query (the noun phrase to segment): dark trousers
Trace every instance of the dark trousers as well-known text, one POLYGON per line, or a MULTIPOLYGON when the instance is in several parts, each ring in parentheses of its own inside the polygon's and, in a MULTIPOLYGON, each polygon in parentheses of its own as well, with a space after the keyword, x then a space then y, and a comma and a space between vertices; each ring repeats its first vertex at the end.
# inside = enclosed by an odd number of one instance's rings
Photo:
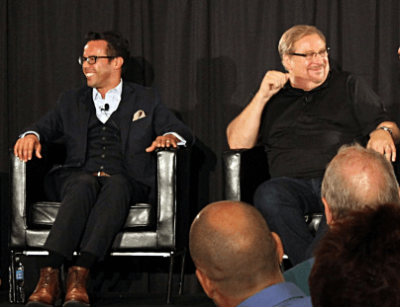
POLYGON ((126 175, 119 174, 108 177, 96 177, 89 173, 82 171, 63 170, 49 176, 46 181, 46 189, 51 189, 48 194, 58 196, 61 204, 57 217, 44 246, 45 249, 56 252, 71 260, 73 251, 89 252, 100 258, 104 257, 114 238, 125 222, 131 203, 142 202, 146 200, 142 186, 126 175))
MULTIPOLYGON (((254 196, 254 202, 255 206, 262 214, 266 220, 270 230, 277 233, 281 238, 285 252, 293 265, 300 263, 312 255, 312 249, 315 248, 314 238, 305 222, 304 216, 308 214, 317 213, 324 213, 324 207, 321 198, 321 188, 322 178, 305 180, 287 177, 278 177, 267 181, 260 185, 254 196)), ((321 222, 319 231, 323 232, 326 227, 326 220, 324 217, 321 222)), ((318 240, 321 235, 317 234, 318 240)))

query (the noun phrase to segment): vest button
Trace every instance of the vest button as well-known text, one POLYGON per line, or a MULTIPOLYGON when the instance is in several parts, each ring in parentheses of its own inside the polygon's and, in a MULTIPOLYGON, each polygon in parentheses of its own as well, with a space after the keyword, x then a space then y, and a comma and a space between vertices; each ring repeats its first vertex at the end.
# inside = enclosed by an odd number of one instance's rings
POLYGON ((106 129, 106 127, 102 127, 102 130, 105 131, 106 129))
POLYGON ((103 170, 104 168, 104 166, 100 166, 100 169, 103 170))
POLYGON ((103 154, 100 156, 103 158, 105 158, 105 155, 103 154))

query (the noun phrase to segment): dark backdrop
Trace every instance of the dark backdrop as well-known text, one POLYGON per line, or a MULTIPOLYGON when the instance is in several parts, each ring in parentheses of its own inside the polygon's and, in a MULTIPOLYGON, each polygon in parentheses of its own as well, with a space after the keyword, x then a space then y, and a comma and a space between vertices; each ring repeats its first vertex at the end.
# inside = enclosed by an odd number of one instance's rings
POLYGON ((227 146, 225 135, 226 126, 245 105, 249 92, 259 84, 265 72, 270 69, 282 70, 277 50, 278 41, 284 31, 295 24, 313 24, 324 32, 331 50, 331 65, 352 72, 363 77, 381 97, 394 120, 398 123, 399 113, 398 101, 400 84, 397 50, 399 46, 399 1, 359 0, 133 0, 53 0, 0 0, 0 100, 0 131, 1 243, 1 278, 7 279, 7 227, 9 219, 9 169, 8 148, 13 145, 20 130, 29 123, 38 119, 53 106, 61 92, 81 85, 85 80, 76 59, 82 52, 83 37, 90 30, 116 29, 129 39, 131 47, 131 69, 126 78, 160 89, 165 105, 179 113, 183 121, 196 133, 197 141, 193 152, 192 185, 192 208, 195 213, 210 202, 222 199, 221 153, 227 146))

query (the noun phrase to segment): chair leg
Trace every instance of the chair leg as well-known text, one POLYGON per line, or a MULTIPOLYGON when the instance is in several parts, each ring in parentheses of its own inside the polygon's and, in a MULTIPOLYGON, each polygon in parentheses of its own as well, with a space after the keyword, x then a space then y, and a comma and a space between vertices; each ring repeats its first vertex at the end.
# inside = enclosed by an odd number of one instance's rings
POLYGON ((169 270, 168 285, 167 300, 167 304, 170 304, 171 302, 172 283, 172 280, 173 270, 175 254, 172 252, 171 251, 170 258, 170 266, 169 270))
POLYGON ((14 304, 16 301, 16 290, 15 271, 15 255, 14 250, 11 250, 10 257, 11 276, 9 277, 12 288, 12 297, 10 298, 14 304))
POLYGON ((182 258, 182 264, 181 269, 180 282, 179 291, 179 295, 182 295, 183 289, 184 277, 184 273, 185 263, 186 255, 187 251, 186 248, 184 248, 182 258))

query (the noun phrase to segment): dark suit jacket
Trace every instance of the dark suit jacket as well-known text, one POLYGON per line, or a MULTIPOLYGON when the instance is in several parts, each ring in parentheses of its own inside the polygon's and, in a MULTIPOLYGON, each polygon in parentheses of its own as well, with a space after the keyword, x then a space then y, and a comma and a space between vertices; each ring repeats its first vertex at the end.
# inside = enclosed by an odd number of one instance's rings
MULTIPOLYGON (((117 124, 121 132, 122 151, 124 155, 124 163, 129 175, 134 179, 148 188, 150 194, 155 191, 156 175, 156 161, 154 153, 148 153, 144 150, 150 146, 157 136, 170 132, 176 132, 184 138, 189 146, 193 143, 194 137, 188 128, 168 109, 162 104, 159 93, 153 89, 143 87, 137 84, 129 83, 124 81, 121 100, 119 107, 122 120, 117 124), (146 117, 133 121, 133 115, 140 110, 144 111, 146 117)), ((67 155, 64 165, 55 165, 50 173, 56 169, 65 168, 80 168, 85 161, 87 146, 87 136, 90 108, 93 103, 92 88, 83 85, 83 87, 65 92, 60 97, 55 108, 48 113, 32 126, 25 129, 24 131, 32 130, 38 132, 42 143, 49 143, 62 137, 67 150, 67 155)))

